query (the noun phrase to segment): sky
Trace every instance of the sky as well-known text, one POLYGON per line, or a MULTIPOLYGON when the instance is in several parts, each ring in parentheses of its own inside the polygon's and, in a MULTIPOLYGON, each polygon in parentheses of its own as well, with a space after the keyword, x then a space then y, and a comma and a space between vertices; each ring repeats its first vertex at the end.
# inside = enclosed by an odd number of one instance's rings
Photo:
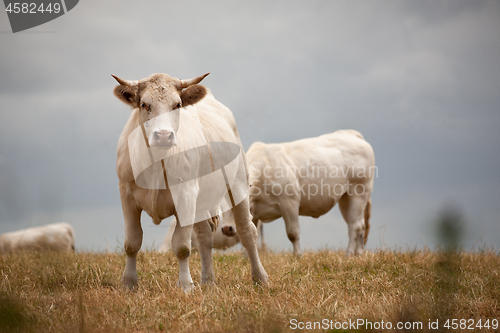
MULTIPOLYGON (((61 221, 74 225, 77 249, 81 251, 115 251, 123 247, 124 229, 115 167, 117 140, 132 110, 112 95, 115 82, 110 74, 134 81, 158 72, 185 79, 211 72, 203 82, 220 102, 230 108, 235 116, 245 150, 255 141, 278 143, 317 136, 340 129, 357 129, 374 148, 378 172, 372 196, 372 215, 367 250, 431 248, 442 245, 434 230, 441 212, 451 207, 461 216, 464 230, 462 244, 465 250, 500 249, 500 37, 500 2, 496 1, 173 1, 103 1, 85 0, 65 15, 40 26, 13 35, 6 12, 0 10, 0 233, 61 221)), ((348 241, 347 227, 336 207, 319 219, 300 217, 301 244, 304 249, 345 249, 348 241)), ((270 249, 291 251, 282 219, 264 225, 264 237, 270 249)), ((171 219, 156 227, 149 216, 143 213, 144 249, 155 249, 161 244, 171 219)))

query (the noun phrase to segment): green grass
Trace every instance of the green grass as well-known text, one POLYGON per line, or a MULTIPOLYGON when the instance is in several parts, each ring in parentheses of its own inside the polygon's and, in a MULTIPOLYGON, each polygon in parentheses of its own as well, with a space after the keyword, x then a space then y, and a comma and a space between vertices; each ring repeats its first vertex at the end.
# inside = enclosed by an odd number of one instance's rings
MULTIPOLYGON (((240 253, 213 254, 217 283, 211 286, 199 285, 188 296, 177 286, 178 270, 177 260, 172 253, 139 252, 138 260, 139 284, 133 292, 122 288, 119 281, 125 264, 125 255, 121 253, 106 254, 94 253, 25 253, 0 256, 0 331, 13 332, 47 331, 114 332, 160 331, 187 332, 283 332, 291 330, 290 320, 295 318, 299 322, 320 322, 324 319, 340 322, 361 319, 377 322, 422 322, 425 331, 430 320, 439 320, 442 325, 446 319, 500 320, 500 256, 492 252, 470 253, 451 253, 423 251, 396 252, 380 251, 353 258, 346 257, 342 251, 305 252, 300 258, 288 253, 261 253, 261 259, 270 277, 269 287, 256 286, 251 282, 249 261, 240 253)), ((200 258, 195 251, 191 257, 191 271, 194 281, 200 281, 200 258)))

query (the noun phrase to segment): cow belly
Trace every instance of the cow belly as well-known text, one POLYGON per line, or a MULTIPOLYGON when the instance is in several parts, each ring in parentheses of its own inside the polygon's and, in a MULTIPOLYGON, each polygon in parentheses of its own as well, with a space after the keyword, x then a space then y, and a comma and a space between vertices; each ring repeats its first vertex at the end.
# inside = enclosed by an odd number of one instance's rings
POLYGON ((334 198, 321 196, 314 196, 309 199, 305 198, 302 198, 299 208, 299 215, 304 216, 310 216, 314 218, 317 218, 325 214, 331 210, 335 206, 336 202, 334 198))
POLYGON ((136 187, 135 183, 129 185, 132 190, 134 200, 137 202, 138 206, 147 213, 150 217, 154 218, 155 214, 160 220, 158 223, 162 220, 171 216, 174 215, 175 207, 173 203, 172 198, 169 192, 165 190, 149 190, 141 188, 137 186, 136 187), (156 201, 156 205, 153 205, 153 201, 156 201))
POLYGON ((282 217, 282 213, 280 207, 276 202, 260 201, 252 201, 251 197, 251 213, 253 217, 258 219, 264 222, 270 222, 282 217))

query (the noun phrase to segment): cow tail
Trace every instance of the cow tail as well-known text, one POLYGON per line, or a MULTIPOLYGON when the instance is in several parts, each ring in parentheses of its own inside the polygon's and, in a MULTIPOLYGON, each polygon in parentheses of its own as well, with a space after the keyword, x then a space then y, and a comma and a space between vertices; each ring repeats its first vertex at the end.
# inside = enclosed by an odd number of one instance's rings
POLYGON ((369 199, 366 205, 364 215, 365 226, 364 239, 364 244, 366 244, 368 238, 370 227, 370 225, 369 220, 371 216, 371 199, 369 199))

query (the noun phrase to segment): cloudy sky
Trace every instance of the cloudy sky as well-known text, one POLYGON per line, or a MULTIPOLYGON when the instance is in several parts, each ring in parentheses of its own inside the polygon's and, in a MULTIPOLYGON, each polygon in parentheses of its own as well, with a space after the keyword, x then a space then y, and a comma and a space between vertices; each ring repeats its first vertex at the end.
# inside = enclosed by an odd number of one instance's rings
MULTIPOLYGON (((0 11, 0 233, 65 220, 76 229, 76 246, 82 250, 115 250, 123 244, 124 230, 115 168, 117 140, 131 110, 112 95, 115 82, 109 74, 136 81, 158 71, 184 79, 212 72, 203 82, 235 115, 245 150, 255 141, 284 142, 350 128, 360 131, 374 148, 379 173, 374 185, 371 233, 367 248, 409 249, 438 246, 433 226, 441 210, 452 205, 461 214, 465 224, 463 243, 466 248, 500 248, 500 2, 494 1, 175 1, 84 1, 60 18, 24 32, 12 34, 6 12, 0 11)), ((347 244, 347 227, 336 207, 319 219, 300 217, 302 248, 317 249, 323 248, 344 249, 347 244)), ((282 219, 265 225, 265 238, 270 247, 280 250, 291 250, 282 219)), ((143 215, 144 247, 159 246, 170 221, 154 226, 149 216, 143 215)))

